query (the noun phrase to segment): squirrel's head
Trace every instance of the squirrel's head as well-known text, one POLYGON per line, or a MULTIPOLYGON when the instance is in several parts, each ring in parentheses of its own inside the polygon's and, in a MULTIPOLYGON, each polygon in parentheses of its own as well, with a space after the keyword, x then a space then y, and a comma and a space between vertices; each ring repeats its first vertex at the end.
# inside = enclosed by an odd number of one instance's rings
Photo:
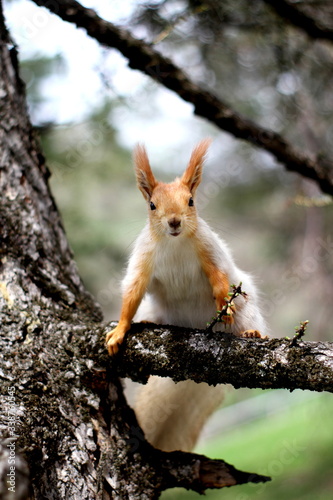
POLYGON ((157 181, 152 172, 145 147, 141 145, 136 146, 134 153, 135 170, 138 186, 148 203, 149 217, 151 228, 156 237, 168 236, 173 237, 181 235, 190 235, 195 232, 197 225, 197 218, 195 202, 195 196, 197 188, 201 181, 203 164, 211 139, 205 139, 198 144, 194 149, 191 155, 189 163, 182 177, 176 179, 172 183, 166 184, 157 181))

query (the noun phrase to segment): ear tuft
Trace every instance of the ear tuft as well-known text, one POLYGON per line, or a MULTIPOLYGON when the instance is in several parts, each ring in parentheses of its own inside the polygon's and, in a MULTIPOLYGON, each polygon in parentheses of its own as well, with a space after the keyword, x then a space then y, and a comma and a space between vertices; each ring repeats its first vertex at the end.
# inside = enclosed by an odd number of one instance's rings
POLYGON ((197 188, 201 181, 203 164, 205 160, 208 149, 212 141, 210 138, 206 138, 197 145, 192 152, 188 166, 181 179, 182 182, 187 185, 191 193, 194 194, 197 188))
POLYGON ((137 180, 137 184, 144 197, 148 200, 151 198, 153 190, 156 186, 157 182, 152 172, 149 161, 147 153, 144 145, 138 144, 134 150, 134 155, 135 171, 137 180))

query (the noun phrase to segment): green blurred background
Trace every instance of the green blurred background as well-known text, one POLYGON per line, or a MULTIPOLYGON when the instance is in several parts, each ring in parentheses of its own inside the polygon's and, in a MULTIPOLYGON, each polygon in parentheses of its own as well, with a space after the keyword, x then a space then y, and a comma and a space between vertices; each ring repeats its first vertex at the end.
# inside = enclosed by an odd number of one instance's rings
MULTIPOLYGON (((131 246, 147 218, 145 202, 136 187, 130 152, 137 141, 146 142, 154 171, 160 180, 171 180, 183 171, 194 143, 209 135, 214 139, 206 166, 198 200, 201 214, 230 245, 238 265, 254 275, 262 294, 262 307, 273 336, 292 336, 299 322, 308 319, 307 340, 333 340, 332 322, 333 270, 332 202, 311 182, 288 172, 267 153, 234 138, 193 115, 192 107, 139 73, 128 69, 124 60, 116 52, 99 47, 82 32, 39 9, 27 0, 5 2, 7 22, 20 51, 23 77, 26 81, 31 118, 38 131, 51 173, 51 187, 62 215, 67 234, 85 284, 101 304, 106 320, 117 319, 120 302, 119 285, 131 246)), ((333 158, 333 105, 332 92, 333 70, 333 47, 327 42, 314 41, 276 16, 264 2, 224 1, 156 0, 146 4, 138 1, 104 2, 95 0, 85 5, 94 7, 105 18, 123 25, 173 59, 195 80, 251 119, 282 134, 303 152, 325 158, 333 158)), ((212 418, 197 448, 198 452, 226 460, 241 469, 273 476, 273 482, 262 485, 250 485, 208 492, 206 497, 240 500, 277 498, 329 500, 333 495, 333 400, 331 395, 297 391, 229 390, 224 405, 212 418)), ((321 19, 330 14, 330 2, 320 1, 320 9, 313 3, 300 1, 299 5, 321 19)), ((166 499, 195 499, 199 495, 182 490, 170 490, 162 496, 166 499)))

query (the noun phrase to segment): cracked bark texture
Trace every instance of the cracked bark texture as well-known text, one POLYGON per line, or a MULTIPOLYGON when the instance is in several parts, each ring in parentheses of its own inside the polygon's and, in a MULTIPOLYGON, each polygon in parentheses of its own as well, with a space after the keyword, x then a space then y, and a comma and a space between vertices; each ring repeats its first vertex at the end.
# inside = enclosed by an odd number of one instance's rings
POLYGON ((0 195, 1 238, 0 257, 0 370, 1 392, 0 433, 0 497, 5 500, 42 499, 156 499, 164 488, 180 486, 202 492, 209 487, 222 487, 249 482, 268 481, 267 477, 240 472, 229 464, 197 455, 178 452, 170 454, 153 449, 145 440, 137 424, 133 411, 127 406, 116 370, 116 364, 109 359, 104 346, 104 328, 100 325, 101 313, 99 306, 84 288, 71 253, 61 221, 47 182, 49 174, 27 115, 24 86, 19 77, 16 50, 5 27, 0 4, 0 195), (10 490, 7 475, 14 470, 14 489, 10 490), (11 470, 9 460, 12 455, 14 463, 11 470))
POLYGON ((205 381, 211 385, 231 383, 235 388, 243 387, 269 389, 297 389, 333 392, 333 342, 315 342, 297 341, 293 346, 293 340, 284 338, 278 339, 253 339, 237 338, 229 334, 218 333, 210 334, 204 331, 167 326, 140 324, 134 324, 128 333, 116 359, 119 374, 140 382, 145 382, 150 374, 172 377, 176 381, 185 380, 189 378, 199 382, 205 381))

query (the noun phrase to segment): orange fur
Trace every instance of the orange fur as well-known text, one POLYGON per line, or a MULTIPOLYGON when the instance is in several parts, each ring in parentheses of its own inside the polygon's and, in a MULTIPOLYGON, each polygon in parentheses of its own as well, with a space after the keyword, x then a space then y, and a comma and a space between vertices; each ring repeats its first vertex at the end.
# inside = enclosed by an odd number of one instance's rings
POLYGON ((211 139, 204 139, 195 147, 191 155, 190 160, 188 166, 183 175, 181 179, 182 183, 188 186, 191 193, 194 194, 197 188, 201 181, 203 164, 209 147, 211 143, 211 139))
POLYGON ((146 255, 140 262, 136 277, 133 281, 131 285, 123 296, 120 317, 117 327, 106 334, 106 342, 109 354, 112 355, 118 352, 119 344, 121 344, 126 333, 129 329, 133 318, 140 304, 145 293, 150 279, 152 268, 151 257, 146 255))
POLYGON ((248 329, 250 330, 246 330, 242 332, 241 332, 240 336, 246 338, 269 338, 266 336, 263 337, 259 331, 258 330, 248 329))
POLYGON ((156 210, 150 211, 150 226, 152 235, 156 240, 165 237, 165 228, 171 219, 178 219, 181 223, 183 219, 186 219, 187 225, 186 233, 188 237, 194 232, 197 226, 197 219, 196 210, 192 207, 188 207, 188 201, 191 195, 189 190, 178 178, 175 181, 169 184, 159 183, 156 186, 151 197, 151 201, 156 205, 156 210))
POLYGON ((138 186, 142 193, 146 199, 150 199, 152 195, 154 189, 158 183, 153 174, 150 165, 148 157, 146 150, 144 146, 138 143, 134 150, 134 156, 135 169, 137 180, 138 186))
POLYGON ((206 275, 209 281, 212 288, 214 300, 215 300, 217 310, 220 311, 225 304, 225 298, 227 297, 230 287, 228 276, 220 270, 217 267, 213 262, 213 260, 206 249, 202 246, 201 242, 198 242, 198 253, 202 268, 206 275))

